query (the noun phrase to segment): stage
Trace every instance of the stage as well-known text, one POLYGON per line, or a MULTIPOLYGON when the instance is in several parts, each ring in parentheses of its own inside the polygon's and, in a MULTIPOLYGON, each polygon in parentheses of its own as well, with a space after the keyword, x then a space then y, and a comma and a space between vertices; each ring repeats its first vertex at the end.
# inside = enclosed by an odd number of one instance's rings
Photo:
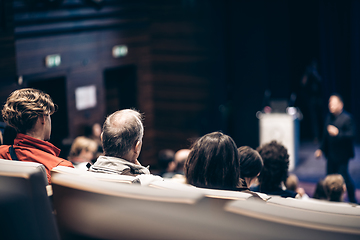
MULTIPOLYGON (((298 155, 298 162, 293 173, 296 174, 300 182, 300 186, 304 188, 307 194, 311 197, 314 191, 317 182, 321 179, 325 178, 326 174, 326 161, 324 157, 317 159, 313 156, 315 151, 319 145, 311 142, 301 142, 298 155)), ((360 145, 355 145, 355 158, 351 159, 349 163, 349 172, 354 182, 356 189, 356 196, 358 201, 360 201, 360 145)))

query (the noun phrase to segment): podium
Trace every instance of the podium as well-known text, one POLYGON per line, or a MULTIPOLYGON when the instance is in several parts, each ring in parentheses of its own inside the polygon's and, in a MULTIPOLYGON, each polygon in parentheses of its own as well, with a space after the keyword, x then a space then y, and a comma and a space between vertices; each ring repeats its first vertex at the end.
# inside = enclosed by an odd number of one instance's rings
POLYGON ((293 171, 297 164, 298 160, 299 138, 299 120, 295 114, 293 115, 285 113, 262 113, 258 115, 259 121, 260 145, 271 142, 273 139, 280 143, 286 147, 289 155, 289 171, 293 171))

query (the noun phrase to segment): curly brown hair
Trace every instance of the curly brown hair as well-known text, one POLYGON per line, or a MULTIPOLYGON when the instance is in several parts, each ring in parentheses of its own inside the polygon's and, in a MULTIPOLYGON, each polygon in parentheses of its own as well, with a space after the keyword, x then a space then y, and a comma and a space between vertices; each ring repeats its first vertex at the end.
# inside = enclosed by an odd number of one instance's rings
POLYGON ((45 93, 40 90, 30 88, 26 88, 17 90, 11 93, 6 102, 2 110, 2 115, 3 119, 7 124, 16 129, 17 132, 25 134, 28 130, 32 129, 36 122, 39 116, 53 114, 55 111, 55 105, 49 95, 45 93))
POLYGON ((288 176, 289 156, 286 148, 282 145, 275 141, 270 142, 261 146, 256 149, 259 153, 263 160, 264 166, 258 178, 260 185, 260 191, 272 191, 276 189, 280 186, 281 182, 285 182, 288 176))

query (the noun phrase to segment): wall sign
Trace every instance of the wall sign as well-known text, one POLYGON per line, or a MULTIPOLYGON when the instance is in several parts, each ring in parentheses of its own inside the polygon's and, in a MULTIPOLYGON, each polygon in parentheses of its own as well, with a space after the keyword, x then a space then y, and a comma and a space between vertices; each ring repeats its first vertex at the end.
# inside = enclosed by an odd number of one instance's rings
POLYGON ((95 107, 97 103, 96 94, 96 86, 94 85, 88 85, 90 86, 85 86, 79 87, 75 89, 76 107, 77 110, 82 110, 90 108, 95 107))

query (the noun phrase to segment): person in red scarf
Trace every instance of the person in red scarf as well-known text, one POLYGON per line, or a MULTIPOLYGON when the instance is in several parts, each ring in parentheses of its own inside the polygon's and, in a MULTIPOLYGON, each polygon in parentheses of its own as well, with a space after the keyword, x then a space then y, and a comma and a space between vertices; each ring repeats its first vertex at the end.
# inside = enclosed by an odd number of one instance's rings
POLYGON ((17 90, 11 93, 6 102, 2 110, 3 120, 17 131, 17 134, 13 145, 4 145, 0 146, 0 158, 5 159, 40 163, 44 165, 46 169, 49 185, 51 182, 51 177, 50 172, 52 168, 60 165, 62 166, 73 167, 72 163, 64 159, 58 157, 60 153, 60 150, 48 141, 50 139, 51 131, 51 116, 55 111, 55 106, 49 95, 39 90, 30 88, 26 88, 17 90))

